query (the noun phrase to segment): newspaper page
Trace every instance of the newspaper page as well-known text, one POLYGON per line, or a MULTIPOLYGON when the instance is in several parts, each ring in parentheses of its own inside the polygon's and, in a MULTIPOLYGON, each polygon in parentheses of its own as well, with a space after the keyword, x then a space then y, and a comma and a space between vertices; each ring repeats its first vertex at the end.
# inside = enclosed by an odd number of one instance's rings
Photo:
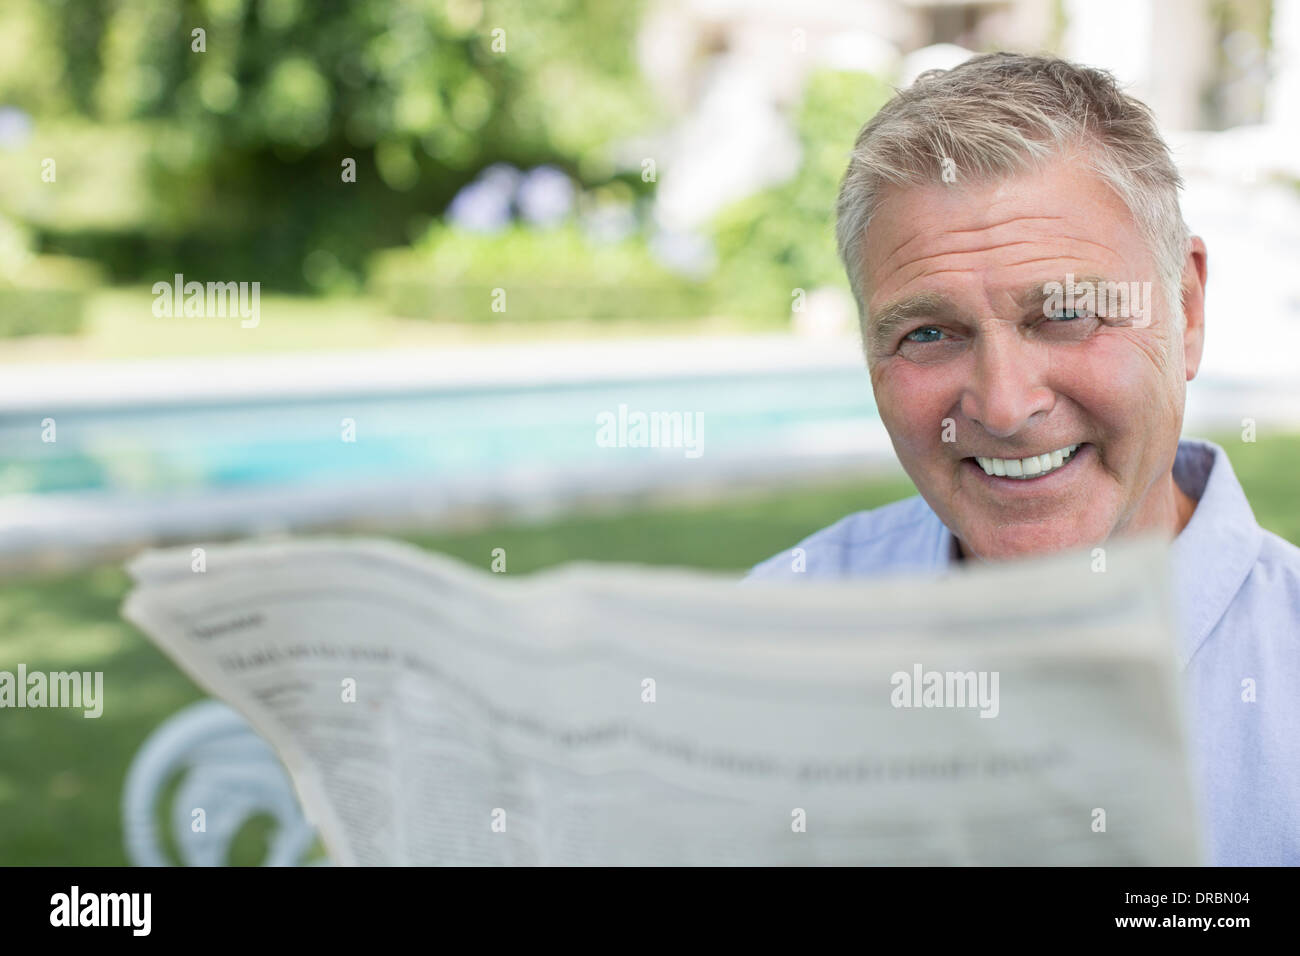
POLYGON ((237 709, 281 756, 333 862, 345 865, 1197 865, 1203 854, 1188 767, 1164 547, 1151 540, 1109 549, 1107 571, 1095 574, 1087 554, 1071 554, 922 578, 739 584, 735 577, 661 568, 576 564, 528 575, 493 574, 411 546, 381 540, 292 539, 211 546, 198 574, 188 548, 147 552, 129 567, 136 584, 122 611, 206 691, 237 709))

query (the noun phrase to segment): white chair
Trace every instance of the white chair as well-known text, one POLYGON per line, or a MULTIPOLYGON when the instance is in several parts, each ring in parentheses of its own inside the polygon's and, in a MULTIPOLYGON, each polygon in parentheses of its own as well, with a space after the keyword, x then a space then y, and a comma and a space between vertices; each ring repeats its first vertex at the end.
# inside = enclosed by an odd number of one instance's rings
POLYGON ((158 804, 164 789, 178 771, 185 774, 171 807, 171 824, 183 866, 219 866, 227 864, 232 842, 243 825, 255 815, 267 814, 276 822, 263 866, 299 866, 316 840, 315 829, 303 815, 287 772, 268 744, 233 709, 213 699, 193 704, 169 718, 150 735, 133 759, 126 778, 122 802, 126 851, 131 864, 142 866, 171 866, 157 823, 158 804), (195 829, 196 808, 204 810, 205 828, 195 829))

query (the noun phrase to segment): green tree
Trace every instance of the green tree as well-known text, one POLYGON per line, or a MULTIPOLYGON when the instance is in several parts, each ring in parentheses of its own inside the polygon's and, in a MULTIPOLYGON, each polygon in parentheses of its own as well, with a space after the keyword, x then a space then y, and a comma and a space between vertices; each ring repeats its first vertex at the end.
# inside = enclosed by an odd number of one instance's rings
MULTIPOLYGON (((145 278, 172 270, 249 275, 283 288, 302 288, 306 261, 333 267, 333 274, 358 276, 369 253, 419 236, 465 183, 492 161, 557 164, 588 185, 614 177, 604 150, 612 140, 642 128, 655 117, 631 55, 641 2, 610 4, 601 0, 318 0, 114 0, 8 0, 0 14, 0 102, 35 116, 34 152, 67 159, 65 202, 32 196, 30 180, 0 188, 0 208, 34 225, 44 249, 98 257, 120 278, 145 278), (342 162, 356 162, 356 183, 343 183, 342 162)), ((327 280, 332 268, 314 270, 327 280)))

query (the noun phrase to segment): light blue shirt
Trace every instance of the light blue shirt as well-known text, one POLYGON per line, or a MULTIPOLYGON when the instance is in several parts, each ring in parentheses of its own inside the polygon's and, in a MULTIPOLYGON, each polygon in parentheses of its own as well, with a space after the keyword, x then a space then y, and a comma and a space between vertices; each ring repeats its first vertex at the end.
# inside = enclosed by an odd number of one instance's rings
MULTIPOLYGON (((1180 654, 1188 694, 1189 742, 1200 788, 1199 803, 1206 817, 1208 853, 1214 865, 1300 865, 1300 549, 1260 528, 1223 449, 1206 441, 1182 440, 1173 469, 1174 480, 1198 505, 1172 547, 1173 583, 1181 617, 1180 654), (1245 680, 1254 680, 1255 702, 1243 701, 1245 680)), ((956 540, 922 498, 916 497, 850 515, 798 543, 805 553, 805 571, 793 572, 791 552, 783 552, 753 568, 747 580, 878 576, 891 573, 936 571, 947 567, 956 557, 956 540)))

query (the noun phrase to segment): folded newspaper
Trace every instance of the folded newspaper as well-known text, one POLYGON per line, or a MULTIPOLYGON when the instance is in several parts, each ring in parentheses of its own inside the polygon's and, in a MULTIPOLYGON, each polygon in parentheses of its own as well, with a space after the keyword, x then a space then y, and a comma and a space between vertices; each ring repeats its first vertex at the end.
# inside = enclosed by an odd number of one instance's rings
POLYGON ((122 611, 205 690, 237 709, 280 755, 332 859, 342 865, 869 864, 1195 865, 1203 859, 1185 744, 1164 548, 1151 541, 1110 549, 1104 574, 1080 553, 954 572, 937 577, 780 585, 683 570, 579 563, 528 575, 490 573, 417 548, 381 540, 293 539, 209 547, 201 572, 189 548, 147 552, 129 567, 137 583, 122 611))

